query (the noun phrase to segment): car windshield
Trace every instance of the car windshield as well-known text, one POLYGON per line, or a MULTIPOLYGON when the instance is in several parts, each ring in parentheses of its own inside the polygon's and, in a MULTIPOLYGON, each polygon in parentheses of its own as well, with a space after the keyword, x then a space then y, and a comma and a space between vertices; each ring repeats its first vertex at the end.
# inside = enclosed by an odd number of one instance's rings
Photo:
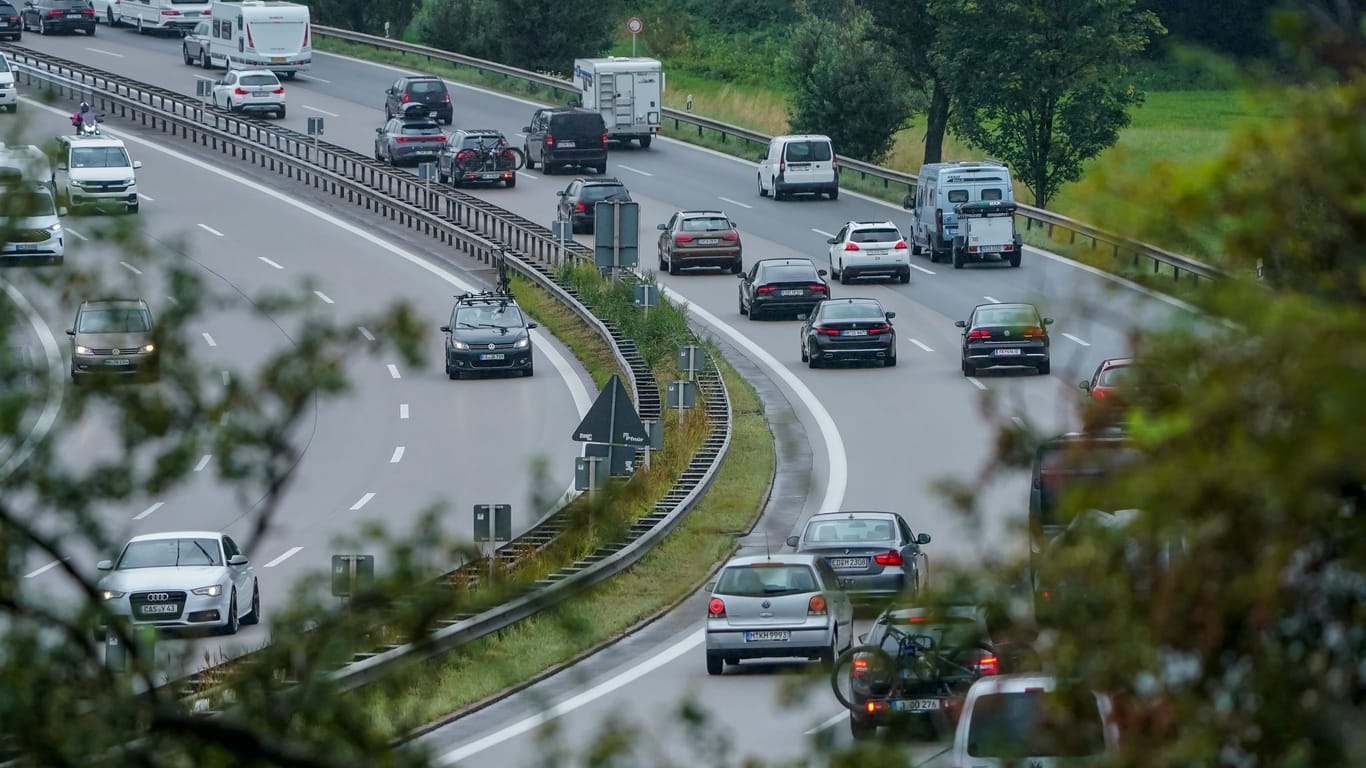
POLYGON ((697 232, 726 231, 731 229, 730 221, 723 217, 693 217, 684 219, 681 223, 681 230, 687 232, 697 232))
POLYGON ((862 543, 867 542, 888 543, 894 539, 894 526, 891 520, 849 519, 843 519, 814 521, 809 524, 806 536, 808 541, 818 543, 862 543))
POLYGON ((428 81, 411 81, 408 89, 410 93, 420 94, 437 93, 444 91, 444 85, 441 81, 430 80, 428 81))
MULTIPOLYGON (((0 209, 0 220, 13 216, 36 217, 48 217, 57 215, 53 198, 45 187, 28 187, 12 192, 10 184, 0 183, 0 200, 4 201, 0 209)), ((18 172, 8 168, 0 168, 0 177, 4 177, 2 181, 20 181, 18 172)))
POLYGON ((815 140, 789 141, 786 150, 786 161, 791 162, 823 162, 831 160, 831 147, 828 142, 815 140))
MULTIPOLYGON (((1043 526, 1068 522, 1060 518, 1060 508, 1066 495, 1104 483, 1113 472, 1141 460, 1142 456, 1138 451, 1120 442, 1112 441, 1086 441, 1076 444, 1069 442, 1050 443, 1041 448, 1035 460, 1040 522, 1043 526)), ((1108 509, 1127 509, 1139 506, 1130 499, 1110 497, 1103 500, 1108 509)), ((1092 498, 1092 503, 1103 501, 1092 498)))
POLYGON ((809 565, 769 564, 729 567, 724 570, 714 591, 718 594, 753 597, 799 594, 817 591, 817 584, 813 570, 809 565))
MULTIPOLYGON (((983 639, 977 622, 969 617, 927 617, 920 615, 907 616, 894 614, 881 616, 877 623, 884 628, 889 625, 893 627, 900 633, 913 636, 926 636, 932 638, 937 649, 960 649, 977 646, 983 639)), ((886 629, 879 629, 882 634, 886 629)))
POLYGON ((521 328, 524 324, 523 317, 518 309, 514 306, 488 305, 490 306, 478 306, 462 307, 456 312, 455 326, 462 328, 521 328))
POLYGON ((823 321, 866 320, 882 320, 884 315, 879 306, 875 304, 863 302, 845 302, 841 303, 823 303, 819 318, 823 321))
POLYGON ((71 168, 105 168, 126 167, 130 166, 128 155, 123 147, 115 146, 107 146, 103 147, 74 147, 71 152, 71 168))
POLYGON ((787 265, 780 266, 767 266, 762 268, 758 276, 758 282, 804 282, 819 281, 820 277, 813 266, 787 265))
POLYGON ((594 201, 614 199, 629 200, 629 194, 625 187, 617 185, 588 185, 583 188, 581 196, 584 201, 594 201))
POLYGON ((902 238, 898 230, 894 228, 884 228, 870 229, 856 229, 851 231, 850 241, 857 243, 869 243, 896 242, 902 238))
MULTIPOLYGON (((0 55, 0 72, 10 72, 11 70, 7 60, 4 56, 0 55)), ((1 5, 0 6, 0 13, 14 13, 14 9, 1 5)))
POLYGON ((1039 326, 1039 316, 1034 310, 1026 308, 1011 308, 1009 309, 991 309, 979 310, 974 319, 974 326, 1019 325, 1039 326))
POLYGON ((278 78, 272 74, 265 73, 255 74, 243 75, 240 79, 241 85, 260 86, 264 86, 271 85, 278 86, 279 82, 278 78))
POLYGON ((119 570, 162 567, 219 566, 223 564, 218 543, 214 538, 185 538, 138 541, 128 544, 115 567, 119 570))
POLYGON ((134 333, 150 331, 150 317, 146 311, 139 309, 96 309, 82 312, 76 330, 80 333, 134 333))
POLYGON ((402 123, 401 130, 402 135, 440 135, 440 129, 436 123, 411 123, 402 123))
POLYGON ((969 729, 968 752, 970 756, 1006 759, 1018 759, 1028 757, 1083 757, 1103 754, 1105 747, 1104 732, 1098 705, 1093 694, 1083 692, 1073 698, 1039 691, 988 694, 978 698, 974 706, 969 729))

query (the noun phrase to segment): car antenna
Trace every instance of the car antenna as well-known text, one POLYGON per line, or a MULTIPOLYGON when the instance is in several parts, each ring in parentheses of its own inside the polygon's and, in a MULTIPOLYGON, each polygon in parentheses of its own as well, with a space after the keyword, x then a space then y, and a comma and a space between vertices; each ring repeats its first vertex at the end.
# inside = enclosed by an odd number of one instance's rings
POLYGON ((766 554, 767 559, 771 561, 771 549, 769 545, 769 537, 767 532, 765 532, 764 535, 766 554))

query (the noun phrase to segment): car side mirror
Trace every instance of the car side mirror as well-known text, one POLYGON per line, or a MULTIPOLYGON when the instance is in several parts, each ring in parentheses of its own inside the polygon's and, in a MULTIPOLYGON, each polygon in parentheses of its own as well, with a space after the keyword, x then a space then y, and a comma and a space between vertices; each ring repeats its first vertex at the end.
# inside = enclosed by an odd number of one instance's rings
POLYGON ((885 317, 890 320, 896 317, 896 311, 888 311, 885 313, 885 317))
POLYGON ((835 238, 830 238, 825 241, 829 244, 833 244, 837 243, 837 239, 835 238))
POLYGON ((795 536, 789 536, 786 540, 786 544, 791 547, 796 548, 799 543, 799 537, 795 536))
POLYGON ((379 127, 375 129, 375 133, 378 134, 382 135, 384 131, 384 127, 379 127))
POLYGON ((529 330, 531 329, 535 329, 539 327, 539 324, 535 322, 532 322, 527 324, 526 328, 529 330))
POLYGON ((246 565, 249 561, 246 555, 240 554, 231 556, 228 561, 227 565, 234 566, 239 566, 246 565))
POLYGON ((68 216, 68 209, 65 207, 60 207, 58 210, 58 216, 68 216))
POLYGON ((954 326, 960 328, 966 328, 967 326, 966 321, 959 320, 961 321, 955 321, 954 326))
POLYGON ((133 161, 132 168, 135 170, 142 169, 143 165, 142 161, 133 161))
POLYGON ((903 200, 903 208, 907 210, 914 210, 914 199, 911 195, 907 195, 903 200))
POLYGON ((521 129, 523 133, 528 133, 532 131, 532 127, 530 126, 525 126, 521 129))
POLYGON ((556 192, 557 196, 562 198, 565 196, 566 192, 565 190, 560 190, 556 192))
POLYGON ((926 533, 919 533, 916 538, 916 543, 919 545, 925 545, 931 543, 931 536, 926 533))
POLYGON ((1054 322, 1053 318, 1044 317, 1043 321, 1044 325, 1050 325, 1054 322))
POLYGON ((75 333, 74 329, 67 329, 66 331, 66 335, 74 337, 75 333))
POLYGON ((440 326, 439 331, 443 333, 450 333, 452 328, 448 325, 440 326))
POLYGON ((747 280, 749 276, 745 274, 745 273, 741 273, 736 275, 736 277, 742 280, 747 280))
POLYGON ((1079 383, 1079 388, 1084 391, 1091 391, 1091 381, 1083 381, 1079 383))
POLYGON ((821 277, 825 277, 828 275, 828 271, 824 269, 818 269, 817 274, 821 277))
POLYGON ((105 559, 107 560, 102 560, 97 563, 97 570, 102 571, 107 571, 112 570, 113 564, 111 560, 105 559))
POLYGON ((866 643, 868 635, 867 633, 863 633, 858 636, 859 643, 866 643))
POLYGON ((665 223, 661 223, 657 225, 657 229, 663 231, 667 229, 667 225, 665 223))

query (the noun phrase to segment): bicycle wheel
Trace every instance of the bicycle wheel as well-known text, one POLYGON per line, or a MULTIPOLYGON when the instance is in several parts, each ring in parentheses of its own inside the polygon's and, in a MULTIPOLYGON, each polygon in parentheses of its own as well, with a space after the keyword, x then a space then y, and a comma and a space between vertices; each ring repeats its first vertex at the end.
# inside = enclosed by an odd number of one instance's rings
POLYGON ((505 147, 501 154, 503 161, 512 160, 512 170, 521 170, 526 165, 526 158, 524 153, 520 149, 513 147, 505 147))
POLYGON ((483 153, 475 151, 465 150, 457 155, 457 165, 462 172, 471 173, 479 171, 483 169, 485 162, 485 157, 483 153))
POLYGON ((846 708, 852 710, 858 710, 862 707, 853 700, 852 684, 856 676, 870 682, 875 682, 879 688, 889 685, 896 672, 894 660, 882 647, 874 645, 858 645, 850 648, 840 655, 831 666, 830 677, 831 686, 838 701, 846 708))

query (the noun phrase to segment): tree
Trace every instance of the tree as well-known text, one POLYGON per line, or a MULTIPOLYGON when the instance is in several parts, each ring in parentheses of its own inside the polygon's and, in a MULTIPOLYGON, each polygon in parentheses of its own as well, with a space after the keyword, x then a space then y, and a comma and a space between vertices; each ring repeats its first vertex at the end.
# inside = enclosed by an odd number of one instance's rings
POLYGON ((390 35, 400 39, 412 20, 421 0, 387 0, 383 3, 376 3, 365 0, 307 0, 316 15, 314 21, 318 23, 337 26, 374 35, 383 35, 385 22, 390 23, 390 35))
POLYGON ((416 23, 418 36, 422 43, 439 49, 485 59, 493 59, 502 53, 496 34, 498 26, 496 6, 486 0, 427 0, 421 8, 416 23))
POLYGON ((876 163, 886 155, 909 110, 901 78, 886 49, 872 38, 873 22, 869 14, 852 3, 845 3, 838 19, 832 20, 809 14, 794 32, 786 65, 787 75, 793 86, 789 104, 791 130, 796 132, 822 133, 831 137, 839 153, 876 163))
POLYGON ((939 31, 943 73, 951 83, 956 104, 951 122, 952 131, 974 146, 1009 163, 1043 208, 1063 184, 1081 178, 1083 163, 1114 143, 1129 121, 1128 108, 1141 102, 1143 93, 1125 80, 1129 62, 1163 29, 1153 14, 1134 10, 1134 0, 1011 0, 997 3, 961 3, 951 18, 946 4, 931 4, 933 19, 943 23, 939 31))
POLYGON ((904 80, 917 93, 917 101, 926 114, 926 129, 923 162, 927 164, 941 162, 943 153, 943 143, 951 112, 951 85, 943 75, 941 69, 942 60, 938 45, 940 25, 948 23, 953 9, 962 3, 953 3, 935 19, 930 13, 931 0, 909 0, 903 3, 892 3, 864 0, 864 6, 872 17, 877 38, 893 56, 904 80))
POLYGON ((1153 12, 1170 33, 1172 42, 1183 42, 1208 48, 1216 53, 1244 60, 1267 57, 1275 52, 1274 41, 1270 33, 1271 14, 1275 4, 1260 0, 1210 0, 1200 3, 1191 3, 1180 0, 1142 0, 1140 7, 1153 12))

